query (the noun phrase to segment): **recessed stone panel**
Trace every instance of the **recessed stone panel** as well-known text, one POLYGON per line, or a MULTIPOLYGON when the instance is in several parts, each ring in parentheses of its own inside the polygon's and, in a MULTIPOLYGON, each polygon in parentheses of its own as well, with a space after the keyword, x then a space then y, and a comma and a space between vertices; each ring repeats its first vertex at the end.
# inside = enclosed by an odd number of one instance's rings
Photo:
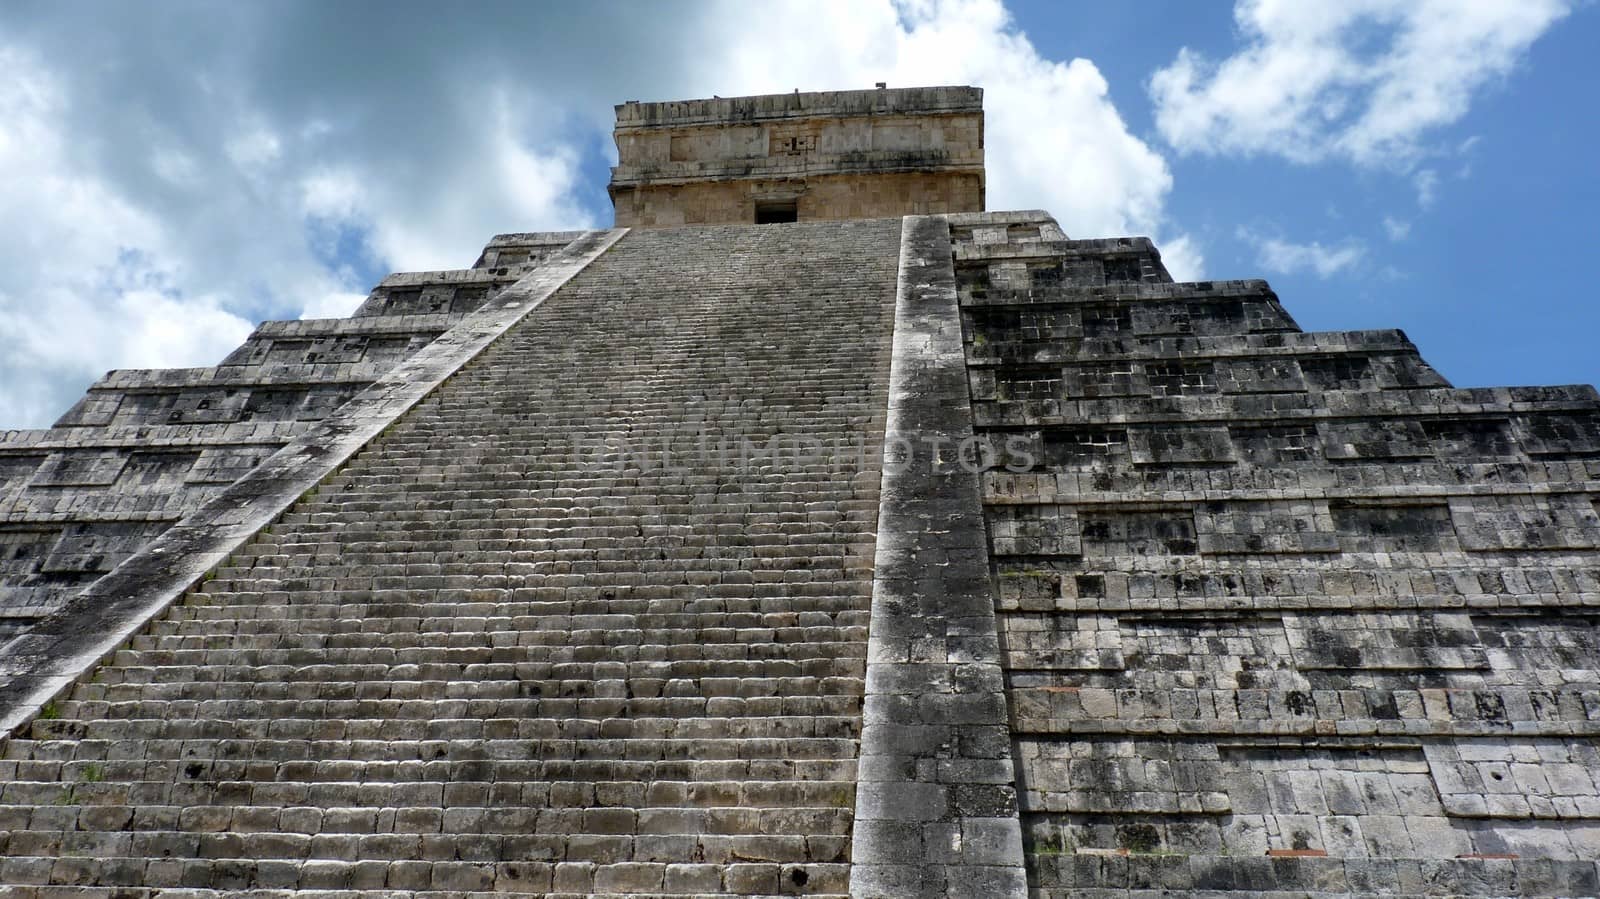
POLYGON ((1123 429, 1111 428, 1067 427, 1046 429, 1042 433, 1045 466, 1053 470, 1066 470, 1107 466, 1126 462, 1129 458, 1128 433, 1123 429))
POLYGON ((35 472, 46 460, 48 456, 41 454, 0 454, 0 494, 20 489, 32 478, 35 472))
POLYGON ((1175 508, 1168 510, 1115 511, 1095 509, 1082 509, 1078 516, 1083 556, 1087 558, 1101 558, 1129 556, 1193 555, 1198 550, 1193 509, 1175 508))
POLYGON ((1449 505, 1441 502, 1338 502, 1330 503, 1330 509, 1343 551, 1376 553, 1427 552, 1459 550, 1460 546, 1449 505))
POLYGON ((1243 554, 1326 553, 1340 552, 1339 538, 1326 502, 1311 500, 1269 502, 1230 502, 1222 501, 1202 503, 1195 509, 1199 552, 1210 554, 1228 553, 1243 554))
POLYGON ((0 589, 21 585, 38 574, 51 548, 60 536, 60 528, 15 526, 0 527, 0 589))
POLYGON ((1540 456, 1586 458, 1600 456, 1600 414, 1594 413, 1551 413, 1523 416, 1514 422, 1519 444, 1526 452, 1540 456))
POLYGON ((1080 519, 1077 509, 1069 506, 1021 505, 994 507, 986 511, 994 555, 1028 555, 1075 556, 1081 554, 1080 519))
POLYGON ((1512 495, 1461 497, 1450 501, 1451 515, 1463 548, 1470 551, 1541 550, 1593 549, 1600 546, 1600 520, 1589 494, 1554 494, 1550 495, 1512 495))
POLYGON ((1244 461, 1258 465, 1280 465, 1304 463, 1320 463, 1323 459, 1324 447, 1320 432, 1314 422, 1272 425, 1236 426, 1229 429, 1238 452, 1244 461))
POLYGON ((1145 427, 1128 430, 1132 461, 1136 464, 1151 465, 1225 464, 1235 462, 1236 454, 1227 429, 1222 427, 1204 427, 1156 428, 1145 427))
POLYGON ((1320 426, 1323 437, 1326 458, 1337 461, 1427 459, 1434 455, 1433 443, 1419 421, 1411 420, 1383 420, 1366 422, 1343 421, 1326 423, 1320 426))
POLYGON ((114 450, 74 450, 52 453, 35 471, 29 483, 30 488, 103 487, 116 482, 128 460, 128 453, 114 450))
POLYGON ((1482 739, 1452 743, 1428 742, 1423 745, 1430 775, 1439 793, 1446 813, 1454 817, 1485 818, 1600 819, 1600 748, 1591 741, 1520 739, 1482 739))
POLYGON ((1489 667, 1484 643, 1468 614, 1424 613, 1418 614, 1285 615, 1284 623, 1296 667, 1302 670, 1329 669, 1391 669, 1424 671, 1483 670, 1489 667))
POLYGON ((1188 742, 1143 739, 1059 740, 1024 739, 1018 743, 1018 756, 1028 775, 1029 788, 1020 795, 1024 812, 1209 814, 1222 815, 1231 811, 1225 774, 1219 764, 1216 747, 1188 742))

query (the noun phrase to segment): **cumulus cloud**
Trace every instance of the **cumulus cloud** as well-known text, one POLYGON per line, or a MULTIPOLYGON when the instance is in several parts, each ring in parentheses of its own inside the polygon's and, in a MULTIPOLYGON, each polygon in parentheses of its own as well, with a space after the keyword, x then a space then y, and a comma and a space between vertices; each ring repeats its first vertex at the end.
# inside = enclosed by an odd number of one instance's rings
POLYGON ((1309 272, 1322 279, 1327 279, 1360 263, 1366 255, 1366 247, 1357 240, 1347 240, 1336 246, 1325 246, 1319 242, 1299 244, 1276 237, 1262 235, 1248 229, 1240 229, 1237 235, 1241 241, 1255 246, 1257 253, 1257 264, 1268 272, 1288 275, 1309 272))
POLYGON ((1185 47, 1172 64, 1154 73, 1149 86, 1160 134, 1182 153, 1276 154, 1301 163, 1337 157, 1367 166, 1407 167, 1423 153, 1429 132, 1462 119, 1476 93, 1513 70, 1533 42, 1572 10, 1571 0, 1353 0, 1339 3, 1301 2, 1297 0, 1237 0, 1234 18, 1245 45, 1231 57, 1215 62, 1185 47))
POLYGON ((405 2, 390 3, 381 17, 358 5, 289 0, 265 6, 184 2, 150 6, 23 2, 0 6, 0 134, 0 332, 0 426, 43 425, 67 408, 89 381, 110 367, 214 364, 258 319, 345 315, 386 271, 463 267, 497 231, 598 227, 611 221, 604 189, 614 102, 782 91, 968 83, 986 87, 990 208, 1048 208, 1076 237, 1144 233, 1163 238, 1169 268, 1198 278, 1202 262, 1195 240, 1173 232, 1164 207, 1173 180, 1162 155, 1128 131, 1092 61, 1045 59, 1016 27, 998 0, 881 0, 847 4, 706 2, 550 4, 481 3, 466 11, 405 2))
POLYGON ((1418 205, 1424 209, 1431 208, 1437 199, 1439 180, 1438 172, 1430 168, 1424 168, 1414 173, 1412 181, 1416 191, 1418 205))
POLYGON ((1411 223, 1386 215, 1381 222, 1384 231, 1391 241, 1399 242, 1404 240, 1409 236, 1411 229, 1411 223))
MULTIPOLYGON (((858 89, 883 80, 893 85, 972 84, 984 87, 989 208, 996 209, 1043 208, 1055 214, 1067 233, 1080 237, 1160 233, 1166 225, 1164 204, 1174 180, 1163 156, 1131 132, 1109 97, 1105 77, 1090 60, 1055 61, 1045 58, 1016 27, 999 0, 910 0, 901 3, 793 4, 764 7, 764 40, 756 44, 738 39, 748 23, 737 17, 725 19, 711 43, 736 47, 724 57, 706 59, 703 84, 738 84, 740 93, 787 91, 799 86, 827 89, 858 89)), ((1198 267, 1199 257, 1191 237, 1176 255, 1198 267)))
POLYGON ((1175 280, 1180 282, 1198 280, 1204 278, 1204 258, 1203 253, 1196 240, 1190 235, 1185 234, 1162 243, 1159 248, 1163 263, 1175 280))
POLYGON ((65 411, 84 386, 115 361, 120 366, 204 364, 219 357, 249 333, 250 323, 222 308, 213 295, 180 300, 172 287, 179 275, 168 229, 158 219, 124 198, 113 183, 65 164, 72 143, 64 122, 65 95, 61 84, 25 52, 0 47, 0 66, 9 76, 0 80, 0 195, 0 219, 10 224, 0 245, 0 418, 5 425, 47 422, 65 411))

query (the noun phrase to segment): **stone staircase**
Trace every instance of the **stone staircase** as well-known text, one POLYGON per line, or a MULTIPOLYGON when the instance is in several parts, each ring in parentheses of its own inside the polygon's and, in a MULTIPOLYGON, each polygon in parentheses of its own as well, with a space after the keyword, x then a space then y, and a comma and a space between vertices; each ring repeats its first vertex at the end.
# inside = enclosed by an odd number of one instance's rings
POLYGON ((1591 387, 1453 389, 1399 332, 1302 333, 1263 281, 1172 283, 1147 240, 1069 241, 1038 215, 952 216, 975 424, 1007 469, 986 472, 984 490, 1032 896, 1600 896, 1600 742, 1600 644, 1594 637, 1600 578, 1592 563, 1600 544, 1600 403, 1591 387))
POLYGON ((767 227, 684 228, 631 233, 492 345, 2 748, 0 779, 0 894, 11 896, 364 895, 838 895, 848 881, 873 544, 900 220, 767 227))

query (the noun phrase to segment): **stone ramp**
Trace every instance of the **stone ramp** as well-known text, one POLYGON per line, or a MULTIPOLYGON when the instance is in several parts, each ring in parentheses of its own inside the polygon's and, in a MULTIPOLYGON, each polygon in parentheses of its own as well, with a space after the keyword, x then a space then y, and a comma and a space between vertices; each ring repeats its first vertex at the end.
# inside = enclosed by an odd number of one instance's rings
POLYGON ((679 229, 629 234, 376 440, 7 745, 0 763, 0 880, 28 895, 110 895, 112 890, 294 890, 655 895, 842 894, 848 871, 877 494, 900 220, 813 225, 679 229))
POLYGON ((986 507, 1031 893, 1034 897, 1436 895, 1600 895, 1600 743, 1600 647, 1594 636, 1600 542, 1600 405, 1591 387, 1453 389, 1399 332, 1302 333, 1263 281, 1172 284, 1146 241, 1053 241, 1053 224, 952 216, 975 424, 1012 470, 985 474, 986 507))

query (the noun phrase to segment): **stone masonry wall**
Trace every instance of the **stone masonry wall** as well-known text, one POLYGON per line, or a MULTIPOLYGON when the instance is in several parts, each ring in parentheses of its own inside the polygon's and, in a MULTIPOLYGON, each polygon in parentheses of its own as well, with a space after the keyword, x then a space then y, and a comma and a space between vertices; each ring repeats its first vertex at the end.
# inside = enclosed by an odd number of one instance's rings
POLYGON ((1067 241, 1042 217, 951 216, 975 418, 1005 469, 985 474, 985 498, 1032 894, 1041 897, 1137 895, 1600 895, 1600 648, 1595 637, 1600 591, 1600 405, 1592 388, 1451 389, 1399 332, 1301 333, 1263 281, 1172 284, 1147 240, 1067 241))

